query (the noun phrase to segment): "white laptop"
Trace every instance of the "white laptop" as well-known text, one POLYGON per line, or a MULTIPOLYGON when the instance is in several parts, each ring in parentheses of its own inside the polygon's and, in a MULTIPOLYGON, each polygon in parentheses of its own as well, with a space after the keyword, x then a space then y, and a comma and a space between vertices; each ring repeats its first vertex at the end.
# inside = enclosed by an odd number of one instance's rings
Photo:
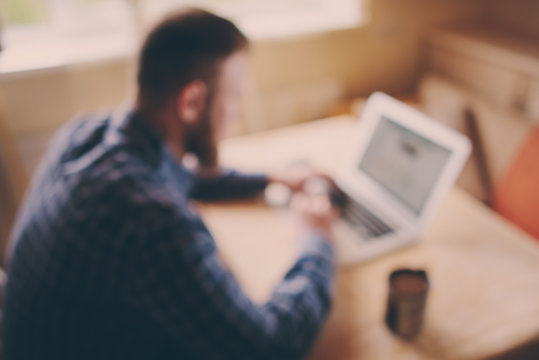
POLYGON ((347 195, 341 202, 341 217, 333 227, 338 261, 342 263, 358 263, 388 252, 418 240, 428 221, 432 216, 443 197, 452 186, 460 172, 470 152, 470 142, 466 137, 438 123, 416 110, 380 92, 370 96, 360 119, 357 130, 357 148, 335 180, 347 195))

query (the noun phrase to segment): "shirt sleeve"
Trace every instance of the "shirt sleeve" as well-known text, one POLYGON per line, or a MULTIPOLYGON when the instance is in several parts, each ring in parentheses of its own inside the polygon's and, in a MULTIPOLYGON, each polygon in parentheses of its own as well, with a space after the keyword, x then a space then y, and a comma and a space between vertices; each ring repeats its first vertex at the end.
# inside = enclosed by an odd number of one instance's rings
POLYGON ((265 189, 268 184, 268 177, 264 174, 247 174, 232 170, 226 170, 221 173, 209 175, 203 175, 195 174, 194 179, 194 184, 190 194, 192 198, 199 200, 221 200, 243 198, 255 196, 259 194, 265 189))
POLYGON ((143 235, 137 249, 130 253, 136 254, 131 262, 131 280, 128 302, 157 326, 164 329, 182 348, 181 352, 203 359, 297 359, 305 356, 313 343, 323 323, 330 306, 331 293, 330 288, 333 269, 333 252, 331 247, 321 235, 314 233, 305 235, 297 261, 274 291, 268 302, 260 306, 254 304, 242 290, 233 275, 223 269, 218 260, 214 241, 200 220, 188 219, 175 219, 168 209, 154 209, 145 216, 146 221, 154 220, 152 229, 143 235))

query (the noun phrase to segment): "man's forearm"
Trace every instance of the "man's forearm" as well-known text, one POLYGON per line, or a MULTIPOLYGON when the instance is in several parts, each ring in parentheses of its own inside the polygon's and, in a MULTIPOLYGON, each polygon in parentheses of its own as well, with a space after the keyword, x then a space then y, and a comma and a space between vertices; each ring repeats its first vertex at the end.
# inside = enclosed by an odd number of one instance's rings
POLYGON ((322 234, 315 232, 309 232, 302 240, 299 257, 297 261, 286 275, 284 281, 277 286, 270 301, 265 305, 277 313, 285 314, 279 323, 281 327, 278 332, 282 340, 281 345, 286 345, 291 357, 305 355, 312 346, 325 320, 330 308, 332 293, 332 282, 334 267, 334 257, 332 248, 322 234))
POLYGON ((136 252, 138 258, 130 272, 133 283, 129 302, 136 308, 142 307, 143 311, 187 349, 201 358, 298 359, 306 355, 316 338, 327 314, 330 304, 333 267, 333 250, 319 233, 308 233, 304 239, 297 261, 278 286, 267 303, 261 306, 254 305, 241 289, 234 277, 223 269, 217 258, 213 240, 207 232, 187 231, 198 226, 167 220, 167 215, 155 211, 151 213, 160 221, 170 225, 146 236, 160 241, 145 242, 144 252, 136 252), (203 339, 194 343, 193 339, 203 339))
POLYGON ((218 200, 253 197, 259 194, 267 187, 269 180, 265 174, 246 174, 231 170, 228 170, 222 173, 214 175, 196 175, 194 185, 190 194, 192 198, 199 200, 218 200))

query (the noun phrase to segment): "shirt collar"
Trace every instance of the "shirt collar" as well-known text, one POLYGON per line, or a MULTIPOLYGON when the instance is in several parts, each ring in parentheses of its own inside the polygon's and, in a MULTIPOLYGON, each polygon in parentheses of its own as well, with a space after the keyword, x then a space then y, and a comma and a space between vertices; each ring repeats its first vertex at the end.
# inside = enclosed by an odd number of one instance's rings
POLYGON ((110 129, 107 133, 105 140, 105 144, 111 146, 126 146, 132 151, 139 153, 143 157, 156 165, 161 161, 162 153, 165 149, 164 139, 158 132, 147 120, 137 113, 129 106, 122 106, 112 114, 110 122, 110 129))
POLYGON ((156 166, 160 165, 164 161, 179 178, 188 178, 192 177, 192 172, 176 159, 166 144, 162 135, 150 124, 148 120, 138 113, 134 111, 132 107, 128 106, 123 106, 116 111, 112 116, 111 121, 111 130, 107 136, 106 143, 122 143, 136 150, 145 158, 156 166))

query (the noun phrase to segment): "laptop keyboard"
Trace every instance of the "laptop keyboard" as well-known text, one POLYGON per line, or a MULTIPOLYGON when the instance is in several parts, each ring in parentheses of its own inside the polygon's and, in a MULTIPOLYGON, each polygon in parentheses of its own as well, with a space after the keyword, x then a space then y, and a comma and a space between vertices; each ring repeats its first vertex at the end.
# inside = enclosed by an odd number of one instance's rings
POLYGON ((362 235, 366 239, 376 238, 394 231, 391 227, 381 220, 364 206, 355 200, 348 196, 347 195, 341 205, 341 216, 345 221, 362 235))

